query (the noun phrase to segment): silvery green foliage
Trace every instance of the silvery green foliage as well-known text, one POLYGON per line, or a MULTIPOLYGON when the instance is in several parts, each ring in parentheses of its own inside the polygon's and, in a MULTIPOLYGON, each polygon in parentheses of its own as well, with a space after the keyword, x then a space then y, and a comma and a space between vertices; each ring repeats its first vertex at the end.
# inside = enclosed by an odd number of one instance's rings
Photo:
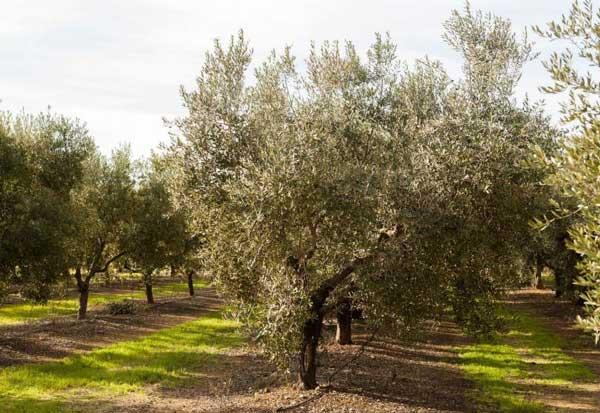
POLYGON ((545 66, 552 76, 553 84, 542 89, 546 92, 553 94, 567 92, 569 97, 562 105, 563 121, 566 123, 575 122, 580 126, 585 127, 595 122, 600 117, 598 98, 600 87, 599 81, 594 75, 594 71, 579 69, 585 65, 592 69, 597 68, 600 64, 600 51, 598 47, 600 43, 600 35, 597 28, 600 23, 600 12, 594 9, 592 0, 574 1, 568 14, 563 16, 560 22, 550 22, 546 30, 536 27, 537 34, 554 41, 566 40, 569 46, 559 53, 553 53, 548 62, 545 62, 545 66))
POLYGON ((596 69, 600 64, 600 12, 594 9, 591 1, 579 2, 575 1, 569 13, 558 22, 551 22, 545 32, 537 28, 538 33, 552 40, 568 40, 571 46, 561 53, 554 53, 546 65, 555 84, 543 89, 549 93, 568 92, 569 99, 563 104, 563 121, 574 122, 578 128, 576 134, 565 140, 559 150, 552 157, 539 152, 538 159, 552 173, 545 182, 558 190, 559 197, 554 201, 552 215, 536 221, 539 227, 544 227, 557 220, 569 220, 573 223, 569 232, 571 239, 567 246, 582 256, 583 260, 579 265, 581 276, 575 282, 584 288, 583 297, 588 315, 577 320, 581 327, 593 334, 597 344, 600 338, 600 247, 598 240, 600 229, 600 193, 598 182, 600 175, 600 125, 598 121, 600 113, 598 98, 600 94, 600 84, 591 72, 581 73, 578 68, 582 62, 596 69))
POLYGON ((468 1, 462 13, 454 9, 451 17, 444 23, 445 31, 443 38, 448 44, 464 56, 463 72, 464 76, 464 89, 472 103, 478 102, 472 109, 486 111, 493 116, 499 112, 489 111, 492 104, 501 104, 506 106, 500 110, 510 110, 510 99, 520 78, 523 65, 535 57, 525 31, 520 39, 512 32, 510 21, 490 14, 472 10, 468 1))
POLYGON ((522 64, 530 58, 530 45, 516 41, 508 22, 467 11, 454 14, 448 22, 446 38, 465 58, 465 79, 453 82, 438 62, 423 58, 411 67, 400 61, 390 37, 378 36, 363 59, 351 43, 328 42, 312 45, 305 71, 301 73, 289 47, 255 67, 254 81, 247 85, 246 74, 252 54, 242 32, 225 47, 218 41, 207 59, 193 91, 181 91, 188 114, 172 123, 176 129, 169 151, 185 201, 195 206, 208 231, 203 259, 219 286, 240 306, 246 320, 275 359, 284 363, 299 352, 303 326, 314 316, 315 293, 332 285, 325 308, 352 282, 355 303, 363 308, 367 321, 389 334, 415 332, 423 320, 437 317, 449 305, 466 328, 476 332, 494 327, 489 301, 515 281, 515 269, 522 258, 538 171, 523 165, 533 144, 545 145, 551 134, 547 120, 536 106, 516 104, 512 95, 522 64), (485 48, 472 50, 478 40, 485 48))
POLYGON ((134 197, 135 208, 132 214, 132 220, 125 230, 125 233, 121 240, 121 249, 127 251, 127 257, 130 265, 148 277, 156 270, 177 262, 180 254, 185 248, 185 244, 188 234, 185 216, 182 211, 174 208, 171 195, 164 178, 160 172, 159 160, 155 158, 146 164, 135 188, 134 197))
POLYGON ((0 284, 18 286, 23 294, 33 299, 43 301, 49 298, 51 284, 67 271, 70 263, 68 259, 69 246, 68 242, 77 230, 73 218, 74 211, 73 204, 75 188, 82 182, 85 162, 95 152, 95 146, 84 125, 78 121, 49 113, 34 115, 23 114, 13 115, 7 112, 0 112, 0 284))

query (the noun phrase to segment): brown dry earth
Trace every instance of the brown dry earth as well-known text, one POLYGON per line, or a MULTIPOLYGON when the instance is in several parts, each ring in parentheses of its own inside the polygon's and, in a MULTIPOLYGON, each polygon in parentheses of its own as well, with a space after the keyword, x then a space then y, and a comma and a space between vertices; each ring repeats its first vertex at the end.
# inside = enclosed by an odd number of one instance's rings
MULTIPOLYGON (((408 412, 447 413, 470 412, 474 411, 464 397, 472 385, 462 376, 453 347, 465 344, 466 340, 451 323, 443 323, 435 328, 431 328, 420 341, 408 343, 382 339, 370 341, 359 358, 354 358, 370 336, 363 331, 354 335, 355 344, 350 346, 326 345, 321 356, 320 381, 326 388, 313 391, 301 391, 281 376, 268 361, 251 348, 236 349, 222 356, 212 371, 203 371, 204 379, 185 388, 169 389, 156 386, 143 395, 138 394, 119 400, 112 400, 109 405, 104 404, 103 413, 130 412, 174 413, 179 412, 214 413, 251 412, 256 413, 271 412, 300 403, 305 403, 287 411, 295 412, 400 413, 408 412), (352 360, 356 360, 340 371, 336 369, 352 360), (329 384, 330 374, 336 373, 329 384)), ((333 325, 327 329, 325 341, 333 342, 333 325)))
MULTIPOLYGON (((300 391, 251 346, 235 349, 220 356, 220 360, 198 373, 199 379, 182 387, 170 388, 159 385, 149 386, 145 392, 92 403, 94 411, 101 413, 160 413, 191 412, 216 413, 247 412, 262 413, 292 406, 291 412, 380 413, 403 412, 453 413, 478 411, 465 396, 474 387, 462 376, 455 348, 469 343, 452 323, 431 326, 420 340, 408 343, 386 339, 369 340, 369 333, 357 329, 354 336, 355 344, 350 346, 333 345, 333 326, 328 326, 323 340, 327 343, 322 354, 319 381, 325 386, 314 391, 300 391), (359 358, 355 356, 364 349, 359 358)), ((120 341, 142 336, 161 329, 195 319, 206 312, 217 310, 222 304, 212 289, 201 289, 196 298, 164 301, 142 313, 131 316, 112 316, 95 312, 88 321, 80 322, 68 317, 22 325, 0 328, 0 365, 47 361, 120 341)), ((524 290, 513 294, 510 298, 512 308, 530 313, 547 324, 548 328, 566 338, 571 356, 583 360, 600 378, 600 355, 573 325, 574 307, 569 303, 555 300, 548 290, 524 290)), ((566 393, 546 394, 550 404, 564 411, 597 412, 599 389, 583 391, 573 390, 566 393)))
POLYGON ((0 327, 0 367, 18 364, 48 361, 65 357, 74 353, 81 353, 112 343, 136 338, 174 325, 193 320, 210 311, 216 311, 222 303, 212 288, 198 289, 194 298, 183 298, 158 300, 156 305, 147 307, 133 315, 112 316, 103 312, 90 312, 87 320, 79 321, 71 316, 59 317, 20 324, 0 327))
MULTIPOLYGON (((356 329, 354 337, 355 344, 350 346, 326 345, 321 356, 320 382, 327 385, 326 390, 300 391, 254 348, 249 347, 234 349, 222 355, 214 367, 201 372, 201 379, 182 388, 165 388, 159 385, 148 387, 144 393, 89 403, 96 412, 224 412, 272 412, 279 408, 307 401, 290 412, 425 412, 432 413, 472 411, 463 397, 470 385, 461 375, 456 355, 451 349, 466 340, 452 324, 446 323, 431 328, 418 342, 405 343, 381 339, 369 341, 369 334, 356 329), (348 363, 345 369, 337 370, 348 363)), ((70 317, 63 317, 0 328, 0 366, 37 362, 44 362, 87 351, 116 342, 135 338, 194 319, 210 311, 217 311, 222 304, 213 289, 201 289, 193 299, 172 299, 161 302, 135 315, 111 316, 102 312, 91 312, 88 320, 82 322, 70 317)), ((331 324, 325 331, 324 342, 333 343, 334 329, 331 324)))

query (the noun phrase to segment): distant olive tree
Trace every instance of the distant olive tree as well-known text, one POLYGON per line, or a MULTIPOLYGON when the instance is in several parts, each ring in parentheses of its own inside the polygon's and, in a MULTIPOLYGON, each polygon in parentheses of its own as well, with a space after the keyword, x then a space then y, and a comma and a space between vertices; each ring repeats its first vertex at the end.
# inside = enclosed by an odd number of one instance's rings
POLYGON ((188 285, 189 296, 195 296, 194 275, 199 273, 202 268, 202 262, 201 251, 206 242, 205 228, 203 222, 203 208, 192 200, 191 190, 185 184, 185 166, 179 160, 178 155, 165 148, 160 154, 153 158, 153 165, 154 171, 168 192, 172 214, 176 214, 182 221, 185 227, 181 236, 182 242, 169 258, 171 269, 184 274, 188 285))
POLYGON ((157 161, 149 163, 140 179, 135 192, 135 208, 132 215, 132 221, 122 239, 123 244, 120 250, 127 251, 127 268, 133 271, 142 273, 148 304, 154 304, 153 285, 152 277, 154 272, 175 262, 181 252, 186 248, 187 228, 184 215, 174 209, 169 192, 154 165, 157 161))
POLYGON ((570 46, 560 53, 554 53, 546 64, 553 81, 551 86, 542 88, 545 92, 555 94, 568 92, 568 99, 562 105, 563 122, 576 126, 574 132, 563 141, 560 149, 550 157, 540 151, 538 158, 551 173, 545 182, 558 191, 551 215, 537 221, 538 226, 543 228, 557 220, 568 220, 571 225, 567 246, 581 256, 582 260, 578 265, 581 274, 574 282, 585 290, 582 295, 587 311, 586 317, 577 319, 582 328, 594 335, 596 342, 600 341, 600 247, 598 239, 600 232, 600 188, 598 184, 600 173, 600 81, 595 73, 600 65, 600 11, 594 9, 592 1, 587 0, 583 2, 574 1, 569 13, 558 22, 550 22, 546 30, 536 28, 537 33, 548 39, 568 41, 570 46), (584 63, 589 69, 585 72, 584 63))
POLYGON ((523 165, 534 143, 543 146, 551 136, 547 121, 536 106, 516 104, 512 95, 522 64, 531 58, 528 43, 517 41, 507 21, 467 10, 453 15, 447 25, 446 39, 465 57, 465 79, 452 82, 439 63, 425 59, 410 68, 400 62, 390 37, 378 36, 363 60, 351 43, 326 42, 311 48, 304 73, 299 72, 290 49, 272 54, 255 69, 253 85, 245 84, 252 53, 242 32, 225 48, 219 41, 208 55, 194 91, 181 91, 187 115, 172 124, 177 128, 169 153, 181 172, 180 185, 186 189, 186 203, 195 207, 207 230, 203 259, 218 286, 234 301, 241 315, 276 362, 294 367, 306 389, 316 387, 317 357, 324 319, 351 290, 352 303, 362 309, 365 321, 377 331, 408 336, 425 320, 439 317, 450 306, 459 322, 474 332, 494 328, 492 298, 515 281, 514 269, 521 258, 531 215, 532 189, 539 171, 523 165))
POLYGON ((23 294, 35 300, 43 301, 48 300, 52 284, 69 270, 68 241, 76 231, 73 215, 74 190, 82 182, 84 165, 96 149, 84 125, 77 121, 49 113, 34 115, 20 114, 16 116, 4 111, 0 115, 0 278, 7 284, 20 288, 23 294))
POLYGON ((113 150, 112 156, 107 158, 98 153, 86 162, 83 181, 76 190, 73 203, 74 207, 73 217, 76 223, 77 232, 69 241, 70 261, 79 292, 79 303, 78 318, 85 319, 87 312, 90 284, 97 274, 106 272, 111 264, 125 256, 129 252, 121 247, 124 245, 123 238, 132 224, 135 205, 134 187, 135 183, 134 174, 135 170, 128 147, 113 150))

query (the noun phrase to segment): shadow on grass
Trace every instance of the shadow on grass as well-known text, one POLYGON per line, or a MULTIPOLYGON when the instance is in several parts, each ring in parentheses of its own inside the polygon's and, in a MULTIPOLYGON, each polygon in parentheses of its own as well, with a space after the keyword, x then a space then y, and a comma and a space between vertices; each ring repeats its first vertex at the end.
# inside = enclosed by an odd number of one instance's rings
POLYGON ((554 409, 552 405, 558 398, 567 404, 572 402, 575 410, 569 410, 568 406, 563 406, 564 411, 595 411, 590 402, 590 392, 578 390, 578 385, 593 383, 595 378, 592 372, 581 363, 564 353, 561 349, 564 345, 562 339, 548 331, 534 319, 524 314, 507 313, 509 331, 490 340, 464 347, 459 350, 463 368, 469 378, 477 384, 478 388, 473 394, 483 410, 497 412, 526 413, 541 413, 554 409))
POLYGON ((98 399, 139 390, 147 384, 158 383, 165 386, 174 386, 184 381, 201 380, 200 367, 215 363, 223 350, 241 344, 243 339, 237 333, 238 326, 235 322, 224 320, 216 313, 190 322, 152 334, 142 339, 116 344, 81 355, 74 356, 55 362, 6 368, 0 372, 0 405, 4 413, 21 412, 37 413, 41 412, 86 411, 84 406, 79 410, 77 402, 82 392, 87 398, 98 399))
MULTIPOLYGON (((78 301, 76 297, 70 298, 51 300, 46 304, 37 304, 26 302, 15 304, 7 304, 0 307, 0 326, 16 324, 39 319, 71 315, 75 315, 78 308, 78 301)), ((92 290, 90 294, 90 308, 125 299, 145 299, 145 294, 140 286, 137 290, 119 290, 115 292, 107 291, 96 292, 92 290)), ((169 297, 177 295, 187 294, 188 289, 187 285, 181 282, 175 283, 167 283, 157 284, 154 288, 154 293, 157 298, 169 297)), ((198 281, 195 286, 197 289, 204 288, 209 284, 203 281, 198 281)))

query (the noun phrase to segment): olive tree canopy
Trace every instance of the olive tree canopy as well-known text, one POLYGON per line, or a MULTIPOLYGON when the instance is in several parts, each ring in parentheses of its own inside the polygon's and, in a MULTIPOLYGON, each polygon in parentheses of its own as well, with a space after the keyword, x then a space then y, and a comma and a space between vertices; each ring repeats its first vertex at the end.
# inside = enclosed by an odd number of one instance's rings
POLYGON ((176 131, 169 151, 178 168, 187 203, 195 206, 206 227, 205 264, 225 293, 239 305, 239 313, 278 363, 294 366, 307 388, 316 386, 316 357, 324 317, 351 283, 355 305, 362 307, 366 322, 391 334, 415 332, 422 321, 440 316, 449 305, 459 321, 474 332, 494 328, 488 300, 515 280, 514 271, 522 256, 521 248, 527 241, 528 221, 531 217, 532 191, 538 172, 522 164, 534 142, 544 146, 550 134, 547 121, 535 105, 517 105, 512 95, 522 65, 531 57, 528 43, 517 40, 507 21, 466 9, 448 20, 446 38, 465 58, 465 79, 452 81, 439 63, 425 58, 410 67, 400 61, 390 37, 378 36, 363 58, 351 42, 313 44, 304 69, 301 73, 289 47, 256 67, 252 83, 246 77, 252 53, 242 32, 225 47, 218 40, 206 60, 193 91, 181 90, 187 115, 173 122, 176 131))

